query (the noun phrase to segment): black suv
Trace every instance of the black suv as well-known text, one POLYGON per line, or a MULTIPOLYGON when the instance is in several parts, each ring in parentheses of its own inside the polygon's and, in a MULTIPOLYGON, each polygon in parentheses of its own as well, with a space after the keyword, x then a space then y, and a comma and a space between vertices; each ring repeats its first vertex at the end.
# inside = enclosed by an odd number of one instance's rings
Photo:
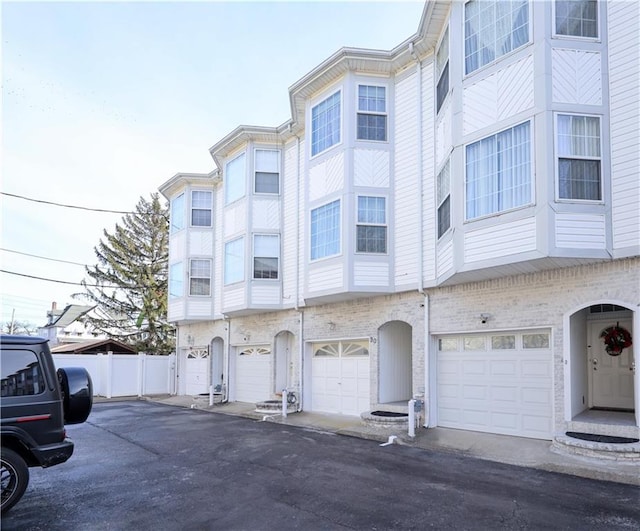
POLYGON ((29 480, 28 467, 49 467, 66 461, 72 456, 74 446, 72 441, 66 437, 65 424, 83 423, 92 409, 93 393, 91 378, 85 368, 68 368, 56 370, 46 339, 35 337, 2 335, 0 339, 1 431, 1 511, 5 512, 21 499, 29 480))

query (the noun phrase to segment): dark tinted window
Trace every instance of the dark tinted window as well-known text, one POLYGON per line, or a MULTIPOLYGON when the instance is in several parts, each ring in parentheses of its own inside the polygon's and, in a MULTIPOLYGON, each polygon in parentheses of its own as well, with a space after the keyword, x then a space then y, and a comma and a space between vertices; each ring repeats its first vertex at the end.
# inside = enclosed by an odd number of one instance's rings
POLYGON ((2 361, 0 370, 1 378, 0 380, 2 397, 34 395, 44 392, 45 388, 45 384, 42 369, 34 352, 26 350, 21 350, 3 349, 2 356, 2 361))

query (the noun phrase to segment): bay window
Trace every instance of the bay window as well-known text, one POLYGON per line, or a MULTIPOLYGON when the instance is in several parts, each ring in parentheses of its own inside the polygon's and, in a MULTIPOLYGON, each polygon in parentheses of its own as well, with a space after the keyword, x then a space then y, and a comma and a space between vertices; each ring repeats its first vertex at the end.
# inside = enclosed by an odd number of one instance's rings
POLYGON ((357 221, 356 251, 364 253, 387 253, 386 201, 384 197, 358 196, 357 221))
POLYGON ((436 113, 439 111, 449 91, 449 28, 447 27, 437 52, 436 57, 436 73, 438 77, 438 80, 436 88, 436 113))
POLYGON ((525 0, 471 0, 465 4, 465 73, 469 74, 529 42, 529 2, 525 0))
POLYGON ((227 285, 238 282, 244 281, 244 236, 225 243, 224 258, 224 284, 227 285))
POLYGON ((560 199, 597 201, 602 199, 600 121, 600 117, 561 114, 557 116, 557 153, 558 195, 560 199))
POLYGON ((278 279, 279 275, 279 260, 280 248, 279 235, 254 235, 254 256, 253 279, 278 279))
POLYGON ((185 198, 184 193, 174 198, 171 202, 170 221, 170 232, 173 233, 183 229, 185 224, 184 218, 185 216, 185 206, 184 202, 185 198))
POLYGON ((184 267, 182 262, 177 262, 179 263, 172 264, 169 269, 169 297, 170 299, 183 297, 184 295, 183 287, 184 283, 184 267))
POLYGON ((255 174, 254 189, 255 193, 274 194, 279 194, 279 166, 280 152, 276 150, 255 149, 255 174))
POLYGON ((190 289, 189 294, 192 296, 210 296, 211 292, 211 259, 192 259, 190 262, 190 273, 189 277, 190 285, 190 289))
POLYGON ((192 191, 191 198, 191 225, 195 227, 212 227, 212 192, 206 191, 192 191))
POLYGON ((555 0, 555 30, 557 35, 577 37, 598 38, 598 21, 597 12, 598 4, 597 0, 555 0))
POLYGON ((311 155, 314 156, 340 142, 341 114, 341 92, 338 91, 321 102, 312 108, 311 115, 311 155))
POLYGON ((438 238, 440 238, 450 227, 450 162, 449 159, 437 176, 437 212, 438 238))
POLYGON ((386 88, 382 86, 358 85, 358 92, 357 134, 357 140, 386 141, 387 139, 386 88))
POLYGON ((530 124, 528 121, 466 146, 466 171, 465 180, 466 202, 466 219, 469 220, 522 206, 531 203, 531 165, 530 124))
POLYGON ((245 167, 245 154, 243 153, 226 164, 224 178, 225 204, 229 204, 245 195, 246 184, 245 167))
POLYGON ((340 250, 340 199, 311 210, 311 260, 314 260, 330 256, 339 254, 340 250))

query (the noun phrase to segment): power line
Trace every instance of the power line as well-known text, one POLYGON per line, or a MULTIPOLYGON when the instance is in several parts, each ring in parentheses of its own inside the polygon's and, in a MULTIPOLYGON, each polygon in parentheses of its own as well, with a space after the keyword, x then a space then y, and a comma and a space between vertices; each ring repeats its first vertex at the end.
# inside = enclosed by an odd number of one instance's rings
POLYGON ((24 274, 5 270, 0 268, 0 273, 4 273, 38 280, 69 285, 73 285, 87 287, 109 289, 144 289, 150 286, 122 286, 108 285, 86 284, 81 283, 47 278, 43 277, 24 274))
POLYGON ((86 267, 86 264, 70 261, 58 259, 51 258, 33 254, 12 250, 0 247, 0 250, 6 252, 42 259, 51 261, 75 265, 86 267))
POLYGON ((105 213, 124 214, 136 214, 136 212, 105 209, 92 208, 73 205, 65 204, 49 201, 31 198, 16 194, 13 194, 5 192, 0 192, 0 194, 10 197, 16 198, 28 201, 33 202, 51 205, 60 207, 83 210, 88 211, 105 213))

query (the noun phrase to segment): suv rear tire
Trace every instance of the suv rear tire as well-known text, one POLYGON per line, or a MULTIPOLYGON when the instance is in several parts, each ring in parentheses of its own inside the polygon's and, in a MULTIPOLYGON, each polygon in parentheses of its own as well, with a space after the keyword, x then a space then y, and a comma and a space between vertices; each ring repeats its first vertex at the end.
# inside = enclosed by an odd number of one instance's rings
POLYGON ((24 460, 19 454, 8 448, 2 447, 1 464, 1 478, 2 488, 1 511, 3 513, 11 508, 22 496, 29 482, 29 473, 28 468, 24 460))

